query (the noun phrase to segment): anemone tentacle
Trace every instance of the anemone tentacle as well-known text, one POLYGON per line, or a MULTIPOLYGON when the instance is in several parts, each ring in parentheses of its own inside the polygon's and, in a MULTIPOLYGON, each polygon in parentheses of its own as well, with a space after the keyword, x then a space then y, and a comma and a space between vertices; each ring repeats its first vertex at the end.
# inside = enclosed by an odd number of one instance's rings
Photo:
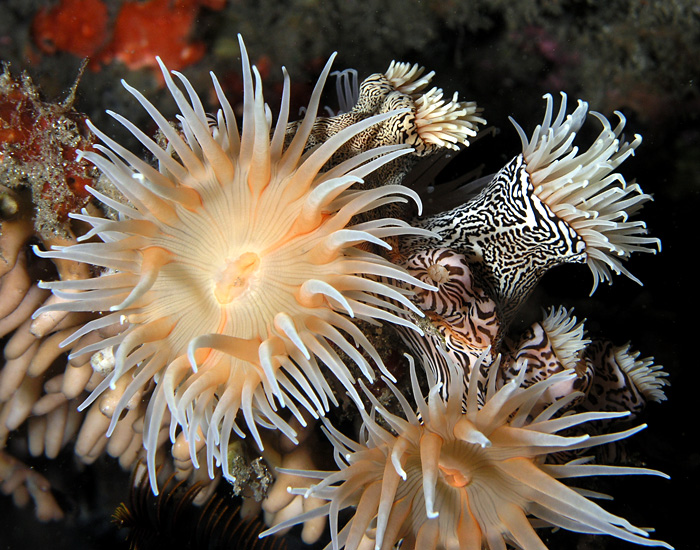
POLYGON ((250 65, 241 39, 244 87, 243 120, 240 134, 233 111, 215 77, 211 75, 220 107, 213 124, 187 77, 174 71, 175 80, 159 59, 165 83, 180 111, 180 130, 175 129, 140 92, 123 83, 156 123, 169 144, 163 149, 122 116, 112 113, 158 160, 156 169, 89 124, 103 144, 80 154, 106 174, 127 202, 114 201, 91 189, 93 196, 120 212, 118 221, 82 213, 74 216, 93 228, 77 245, 36 252, 41 257, 85 262, 103 268, 102 276, 78 282, 62 281, 41 283, 65 301, 42 308, 39 313, 56 310, 113 312, 81 328, 66 344, 97 330, 116 327, 115 336, 72 353, 95 353, 114 346, 114 368, 88 399, 85 406, 129 376, 129 385, 112 414, 111 434, 130 399, 154 379, 158 380, 148 408, 144 439, 154 491, 157 438, 169 410, 172 438, 179 427, 189 443, 193 464, 198 464, 194 440, 204 436, 209 473, 216 462, 227 469, 227 429, 243 434, 235 419, 240 409, 246 427, 261 449, 263 445, 257 425, 276 427, 293 441, 296 435, 282 409, 286 408, 303 425, 302 409, 314 416, 323 415, 335 398, 327 379, 329 371, 358 401, 354 378, 334 348, 342 349, 370 381, 375 373, 365 354, 385 376, 391 376, 371 343, 351 321, 379 319, 421 331, 399 311, 406 309, 421 314, 395 280, 422 289, 433 288, 371 251, 388 246, 384 238, 399 235, 431 235, 399 220, 384 218, 358 223, 355 216, 393 202, 419 199, 413 191, 398 185, 364 190, 363 177, 413 150, 404 144, 378 148, 350 158, 329 170, 323 166, 350 139, 398 114, 394 111, 377 114, 343 129, 308 154, 304 154, 317 113, 321 92, 333 60, 332 55, 316 84, 305 116, 285 148, 290 84, 286 71, 281 111, 274 131, 269 123, 258 70, 250 65), (383 276, 385 283, 372 282, 372 276, 383 276))
MULTIPOLYGON (((416 225, 440 234, 442 238, 440 245, 465 255, 480 285, 488 289, 499 304, 501 321, 506 324, 546 271, 563 263, 587 263, 593 275, 593 293, 600 282, 611 281, 611 271, 640 282, 621 264, 634 252, 654 252, 660 248, 660 240, 648 237, 645 222, 630 219, 652 196, 643 193, 637 184, 628 185, 617 169, 634 151, 642 141, 638 134, 628 143, 621 134, 626 121, 620 113, 616 113, 620 121, 615 128, 600 113, 591 113, 603 125, 600 134, 587 150, 580 152, 574 141, 586 118, 589 106, 580 100, 575 110, 567 115, 566 95, 562 93, 561 107, 553 119, 553 98, 547 94, 544 120, 528 138, 524 130, 513 121, 521 140, 523 151, 498 172, 477 197, 454 209, 415 221, 416 225)), ((402 241, 402 253, 406 259, 430 247, 431 243, 425 239, 408 237, 402 241)))
MULTIPOLYGON (((556 401, 536 415, 532 408, 551 387, 576 377, 569 369, 524 388, 525 368, 521 368, 518 376, 497 390, 498 361, 485 372, 478 367, 466 385, 462 369, 452 362, 447 400, 442 399, 439 385, 428 371, 428 396, 422 396, 413 359, 409 358, 415 405, 420 413, 420 420, 406 400, 400 400, 403 416, 389 412, 365 387, 365 393, 372 406, 372 415, 361 409, 366 434, 359 443, 349 439, 325 421, 325 432, 335 447, 338 472, 306 472, 302 470, 284 470, 288 474, 319 478, 319 482, 309 488, 291 489, 291 493, 327 500, 328 506, 291 519, 265 531, 261 537, 316 516, 329 515, 333 549, 389 548, 402 539, 407 548, 438 548, 501 549, 512 543, 525 550, 545 549, 530 520, 536 518, 548 525, 579 532, 606 534, 641 545, 671 548, 666 542, 650 539, 648 531, 633 525, 623 518, 613 515, 561 480, 597 475, 647 475, 668 477, 657 470, 589 464, 579 459, 560 466, 544 463, 548 455, 566 450, 585 449, 626 438, 644 427, 594 437, 559 434, 566 429, 626 415, 620 412, 597 412, 556 416, 561 404, 556 401), (338 530, 338 512, 355 507, 355 513, 343 528, 338 530), (478 403, 479 387, 487 387, 484 405, 478 403), (375 413, 392 429, 380 425, 375 413)), ((400 391, 387 381, 396 396, 400 391)))

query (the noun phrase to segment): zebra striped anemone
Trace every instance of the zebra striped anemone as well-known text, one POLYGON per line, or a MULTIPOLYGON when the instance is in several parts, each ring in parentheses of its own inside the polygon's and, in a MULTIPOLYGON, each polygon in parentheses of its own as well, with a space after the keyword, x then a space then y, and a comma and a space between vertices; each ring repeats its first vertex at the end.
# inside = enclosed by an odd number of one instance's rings
POLYGON ((388 203, 419 199, 415 193, 399 185, 363 190, 361 178, 412 149, 402 145, 374 148, 327 169, 323 166, 347 140, 396 114, 390 111, 345 128, 312 151, 305 150, 334 55, 329 60, 316 84, 305 116, 292 139, 285 139, 289 111, 290 83, 286 70, 279 117, 273 132, 258 70, 251 66, 240 36, 244 90, 243 121, 240 134, 232 108, 213 74, 212 79, 220 109, 214 118, 208 115, 188 79, 174 71, 181 88, 159 60, 165 82, 180 111, 178 132, 137 90, 123 83, 154 120, 168 143, 163 149, 123 116, 109 112, 158 159, 156 169, 91 125, 103 145, 94 146, 97 151, 81 153, 104 173, 125 198, 122 203, 92 189, 94 197, 119 213, 116 220, 82 214, 73 216, 93 227, 76 245, 36 253, 43 257, 81 261, 103 268, 103 273, 93 279, 42 283, 65 301, 39 310, 106 312, 66 339, 64 346, 98 330, 113 335, 72 353, 113 356, 113 368, 82 406, 86 407, 107 389, 128 382, 112 413, 109 436, 130 400, 156 382, 145 417, 144 440, 153 490, 157 491, 154 466, 159 433, 169 420, 172 441, 180 426, 196 468, 198 449, 205 443, 209 475, 213 477, 215 461, 230 478, 227 456, 231 433, 245 436, 236 418, 239 411, 258 446, 263 447, 257 425, 278 429, 295 442, 295 433, 278 409, 284 406, 305 426, 300 407, 317 417, 337 401, 325 375, 329 370, 355 399, 354 378, 336 350, 341 349, 370 381, 374 377, 370 361, 390 377, 377 351, 351 319, 412 325, 395 313, 403 308, 419 311, 391 280, 426 286, 372 251, 373 247, 390 248, 383 238, 399 235, 427 233, 396 219, 380 218, 357 222, 356 216, 388 203), (390 280, 379 284, 372 276, 390 280))
POLYGON ((485 124, 486 120, 480 116, 482 109, 473 101, 459 101, 457 92, 454 93, 451 99, 443 99, 444 93, 442 89, 434 87, 425 91, 435 73, 434 71, 424 74, 424 67, 403 62, 392 61, 384 76, 395 90, 409 97, 413 103, 415 115, 414 121, 416 133, 420 139, 416 146, 417 150, 427 147, 434 146, 458 150, 462 146, 469 145, 469 139, 477 135, 478 124, 485 124))
POLYGON ((451 364, 449 396, 445 401, 440 396, 440 386, 428 372, 429 393, 426 401, 420 390, 413 361, 409 361, 414 398, 420 416, 392 384, 388 383, 403 410, 403 418, 389 412, 370 392, 365 391, 375 411, 369 414, 362 410, 364 436, 358 444, 326 423, 326 432, 335 447, 339 472, 287 472, 322 480, 309 489, 292 489, 293 493, 326 499, 327 505, 267 530, 262 536, 322 514, 329 515, 333 550, 365 548, 390 549, 403 538, 402 548, 417 549, 505 550, 508 544, 527 550, 547 549, 532 524, 558 527, 577 532, 609 535, 642 545, 672 548, 669 544, 648 538, 648 531, 606 511, 588 498, 601 495, 565 485, 561 480, 588 476, 642 474, 668 477, 650 469, 590 464, 583 458, 561 465, 545 463, 550 453, 583 449, 625 438, 641 430, 644 426, 606 435, 573 437, 558 434, 572 427, 627 415, 620 412, 592 412, 557 416, 570 401, 569 396, 558 399, 533 418, 531 408, 550 387, 576 376, 572 371, 560 372, 527 388, 522 385, 526 368, 520 368, 520 376, 496 390, 498 360, 487 369, 475 368, 467 389, 461 367, 451 364), (355 506, 354 514, 344 527, 338 529, 339 511, 355 506), (479 387, 486 388, 485 404, 478 405, 479 387))
POLYGON ((661 248, 659 239, 646 236, 646 224, 639 220, 629 220, 652 196, 643 193, 638 184, 628 185, 623 176, 615 171, 635 150, 641 143, 642 137, 636 134, 631 142, 625 141, 622 133, 626 120, 622 113, 615 111, 620 123, 614 128, 605 116, 596 112, 590 112, 601 122, 602 130, 591 146, 582 153, 573 143, 586 118, 589 104, 580 100, 575 110, 566 116, 567 96, 561 92, 562 101, 557 116, 553 119, 554 100, 549 93, 544 96, 547 105, 543 122, 535 128, 531 137, 511 118, 522 142, 523 156, 536 196, 548 206, 556 217, 567 223, 585 243, 586 261, 593 275, 592 295, 600 282, 611 282, 611 272, 623 274, 637 283, 642 283, 622 265, 621 260, 628 260, 632 252, 655 252, 661 248))

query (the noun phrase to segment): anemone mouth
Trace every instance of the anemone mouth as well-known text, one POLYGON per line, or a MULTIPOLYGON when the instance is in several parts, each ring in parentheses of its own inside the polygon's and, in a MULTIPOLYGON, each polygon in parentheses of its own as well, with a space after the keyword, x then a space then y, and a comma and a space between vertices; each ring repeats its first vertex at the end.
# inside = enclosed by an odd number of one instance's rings
MULTIPOLYGON (((457 440, 445 441, 441 449, 440 456, 438 462, 439 481, 448 488, 463 489, 471 484, 480 477, 484 477, 486 472, 489 468, 488 450, 477 444, 457 440)), ((438 485, 436 491, 440 490, 438 485)))
POLYGON ((218 274, 212 277, 214 284, 214 294, 218 302, 222 305, 226 305, 238 298, 247 291, 254 285, 255 279, 260 277, 259 273, 261 261, 260 257, 254 252, 246 252, 234 258, 227 259, 224 265, 218 274))
POLYGON ((552 211, 555 215, 567 223, 586 243, 587 263, 593 275, 592 295, 600 282, 611 282, 611 272, 624 275, 640 284, 642 283, 621 264, 634 252, 654 253, 662 249, 659 239, 646 236, 647 228, 643 221, 628 219, 653 197, 644 193, 637 184, 628 185, 623 176, 615 171, 635 150, 643 141, 638 133, 631 142, 626 142, 622 133, 627 119, 619 112, 614 112, 620 121, 614 128, 604 115, 594 112, 590 113, 601 122, 601 132, 589 148, 582 152, 574 143, 577 133, 585 123, 589 104, 580 100, 573 111, 567 115, 567 96, 562 91, 560 108, 557 115, 553 118, 554 100, 550 94, 545 94, 546 108, 543 124, 537 126, 529 139, 521 127, 511 118, 522 142, 523 156, 536 194, 552 211))
POLYGON ((328 161, 349 139, 397 114, 393 111, 373 116, 344 129, 309 152, 305 151, 334 55, 329 59, 313 92, 308 108, 292 139, 287 139, 290 81, 286 71, 279 118, 272 133, 258 70, 251 66, 240 36, 244 85, 243 122, 240 133, 233 110, 215 76, 211 76, 220 107, 214 118, 207 114, 197 94, 185 75, 169 72, 159 60, 166 86, 180 109, 178 132, 138 90, 123 84, 155 121, 168 142, 164 149, 121 115, 109 113, 135 136, 158 161, 156 169, 89 124, 103 144, 81 154, 105 173, 126 200, 122 203, 92 189, 93 197, 120 213, 117 221, 81 213, 73 216, 93 227, 78 244, 36 253, 44 257, 75 260, 105 268, 102 275, 93 279, 42 283, 65 301, 39 310, 107 312, 69 336, 63 345, 74 344, 73 355, 92 354, 114 348, 113 368, 81 407, 88 407, 103 391, 126 385, 112 415, 110 434, 130 401, 157 380, 146 414, 144 441, 151 480, 155 491, 155 453, 161 431, 169 429, 171 441, 184 436, 193 465, 198 466, 198 451, 204 444, 209 475, 218 464, 229 477, 227 454, 230 434, 247 435, 236 423, 239 410, 249 432, 262 450, 263 444, 257 426, 278 429, 295 442, 295 432, 279 409, 285 408, 305 426, 301 408, 317 418, 337 400, 326 378, 329 372, 359 401, 354 379, 338 352, 342 351, 372 381, 374 366, 390 377, 378 352, 354 323, 355 319, 396 323, 419 330, 399 309, 421 314, 398 282, 425 289, 432 288, 372 251, 377 248, 390 248, 385 237, 429 233, 388 217, 357 223, 358 215, 392 202, 420 199, 411 189, 396 185, 364 190, 362 177, 412 150, 404 145, 380 147, 327 168, 328 161), (94 338, 102 329, 114 333, 110 338, 94 338))

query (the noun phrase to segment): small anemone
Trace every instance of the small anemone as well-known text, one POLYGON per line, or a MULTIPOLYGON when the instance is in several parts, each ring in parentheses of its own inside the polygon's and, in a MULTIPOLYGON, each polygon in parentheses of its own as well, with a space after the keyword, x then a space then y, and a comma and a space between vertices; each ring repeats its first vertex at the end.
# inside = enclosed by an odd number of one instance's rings
POLYGON ((443 99, 443 91, 438 88, 433 88, 415 99, 417 132, 424 142, 456 150, 460 149, 459 144, 468 144, 468 138, 476 136, 478 124, 485 124, 486 120, 480 116, 481 109, 477 107, 476 102, 458 101, 458 92, 454 94, 451 100, 443 99))
POLYGON ((573 314, 573 309, 568 310, 561 306, 557 308, 551 307, 542 321, 543 328, 550 342, 552 348, 557 358, 562 364, 564 368, 574 369, 580 359, 581 351, 592 341, 584 336, 585 330, 583 321, 577 323, 577 319, 573 314))
POLYGON ((389 80, 393 87, 402 93, 412 95, 422 91, 430 82, 435 74, 434 70, 424 75, 425 68, 417 64, 412 65, 407 62, 398 62, 393 60, 390 65, 385 74, 386 78, 389 80))
POLYGON ((332 72, 331 75, 336 77, 336 91, 338 98, 339 109, 336 115, 350 112, 357 103, 359 98, 359 93, 358 72, 354 69, 344 69, 346 70, 332 72))
POLYGON ((573 145, 577 133, 585 121, 589 104, 580 100, 575 110, 567 115, 567 95, 561 92, 562 99, 558 115, 553 119, 553 98, 549 93, 544 96, 547 104, 543 123, 535 128, 529 139, 523 129, 511 118, 522 142, 523 154, 537 196, 548 205, 555 215, 566 222, 586 243, 587 262, 593 274, 592 294, 600 282, 611 282, 611 272, 624 275, 640 284, 642 283, 622 265, 622 260, 627 260, 633 252, 655 252, 662 248, 659 239, 645 236, 647 231, 644 221, 628 221, 652 196, 643 193, 637 184, 628 185, 623 176, 615 171, 635 150, 642 143, 641 135, 635 135, 632 142, 625 141, 622 133, 626 120, 620 112, 615 112, 620 121, 614 129, 605 116, 596 112, 590 112, 601 122, 602 130, 588 150, 580 152, 578 146, 573 145))
POLYGON ((614 348, 614 359, 619 367, 631 380, 634 385, 642 394, 646 400, 656 402, 664 402, 667 398, 663 388, 669 384, 667 379, 668 373, 663 370, 663 366, 654 364, 654 357, 638 358, 642 354, 638 351, 631 350, 631 344, 627 343, 628 344, 614 348))

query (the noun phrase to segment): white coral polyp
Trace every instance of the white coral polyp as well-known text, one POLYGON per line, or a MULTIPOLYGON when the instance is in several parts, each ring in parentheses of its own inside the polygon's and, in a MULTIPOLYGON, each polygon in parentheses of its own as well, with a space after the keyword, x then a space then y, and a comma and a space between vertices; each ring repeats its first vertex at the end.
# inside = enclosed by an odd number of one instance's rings
POLYGON ((462 369, 450 363, 450 389, 447 401, 442 400, 440 388, 428 371, 429 393, 426 401, 421 393, 412 360, 411 379, 418 414, 392 383, 388 383, 403 410, 403 418, 389 412, 369 391, 365 391, 373 406, 372 415, 362 411, 364 436, 359 444, 326 423, 326 431, 336 450, 337 472, 310 472, 291 470, 285 472, 320 479, 315 486, 290 491, 327 500, 327 505, 292 519, 264 532, 268 534, 321 515, 329 515, 333 550, 362 548, 389 549, 402 539, 401 549, 505 550, 507 544, 526 550, 547 549, 533 527, 533 522, 584 533, 607 534, 641 545, 672 548, 664 542, 649 539, 647 530, 633 526, 623 518, 611 514, 587 498, 586 494, 559 481, 565 479, 590 476, 641 474, 667 476, 655 470, 590 464, 584 459, 561 465, 545 464, 547 454, 584 449, 626 438, 644 427, 598 436, 566 436, 557 433, 592 421, 618 418, 629 413, 595 412, 556 416, 571 400, 564 396, 532 418, 532 407, 551 386, 576 377, 572 370, 560 372, 525 389, 522 385, 525 367, 518 377, 496 391, 498 360, 490 368, 488 379, 484 379, 481 368, 475 368, 467 390, 462 369), (339 511, 354 506, 354 514, 341 530, 338 525, 339 511), (479 388, 487 389, 484 406, 478 405, 479 388), (377 421, 375 412, 381 416, 382 425, 377 421))
POLYGON ((328 370, 357 398, 353 377, 335 350, 340 348, 371 381, 374 372, 364 354, 388 376, 380 356, 350 318, 376 323, 376 319, 413 326, 393 312, 400 306, 421 314, 398 287, 373 280, 375 276, 431 288, 369 250, 373 247, 391 248, 381 239, 400 234, 427 234, 400 221, 386 218, 354 224, 353 217, 390 202, 419 198, 402 185, 362 190, 362 177, 411 150, 404 146, 382 147, 323 171, 326 161, 350 138, 397 113, 377 115, 345 129, 308 154, 303 154, 333 57, 328 62, 314 90, 304 121, 287 147, 284 142, 289 110, 290 82, 286 71, 279 118, 272 136, 259 73, 251 67, 241 39, 244 91, 242 132, 216 78, 211 74, 220 107, 213 124, 188 79, 175 71, 185 95, 159 60, 165 81, 180 110, 180 134, 141 93, 124 84, 154 120, 169 143, 164 150, 123 116, 111 113, 156 157, 157 169, 90 125, 104 145, 82 154, 105 174, 126 199, 123 203, 90 189, 95 198, 120 213, 118 221, 82 214, 73 216, 93 227, 78 245, 38 252, 39 256, 83 262, 106 268, 102 276, 85 280, 42 283, 67 301, 40 310, 109 312, 80 328, 64 345, 92 331, 106 330, 115 335, 76 351, 72 355, 95 353, 114 346, 114 369, 83 404, 83 409, 119 380, 129 376, 128 386, 112 415, 110 434, 131 398, 157 381, 145 418, 144 439, 153 489, 155 485, 155 456, 159 432, 167 426, 170 411, 170 437, 174 441, 179 426, 185 434, 196 467, 198 439, 205 438, 209 473, 213 478, 215 461, 229 477, 227 451, 232 430, 245 437, 235 418, 240 410, 249 431, 262 449, 257 426, 276 427, 293 440, 296 435, 278 409, 284 406, 305 425, 299 405, 315 416, 323 413, 335 399, 326 377, 328 370))
POLYGON ((569 224, 586 243, 587 263, 593 274, 592 294, 600 282, 611 282, 611 272, 624 275, 641 284, 620 262, 629 258, 632 252, 655 252, 661 248, 659 239, 645 236, 647 231, 644 221, 629 221, 629 217, 636 213, 652 196, 643 193, 637 184, 628 185, 622 175, 614 172, 634 151, 642 142, 641 135, 635 135, 633 142, 625 142, 622 133, 626 120, 620 112, 615 112, 620 121, 614 130, 607 118, 600 113, 590 112, 602 123, 602 130, 594 142, 586 151, 580 152, 578 147, 573 145, 577 133, 584 123, 588 112, 588 104, 580 100, 572 113, 566 115, 567 97, 564 92, 558 114, 553 121, 553 97, 549 94, 544 95, 547 105, 543 123, 535 128, 531 138, 527 137, 523 129, 511 118, 522 142, 523 154, 536 194, 560 218, 569 224))

